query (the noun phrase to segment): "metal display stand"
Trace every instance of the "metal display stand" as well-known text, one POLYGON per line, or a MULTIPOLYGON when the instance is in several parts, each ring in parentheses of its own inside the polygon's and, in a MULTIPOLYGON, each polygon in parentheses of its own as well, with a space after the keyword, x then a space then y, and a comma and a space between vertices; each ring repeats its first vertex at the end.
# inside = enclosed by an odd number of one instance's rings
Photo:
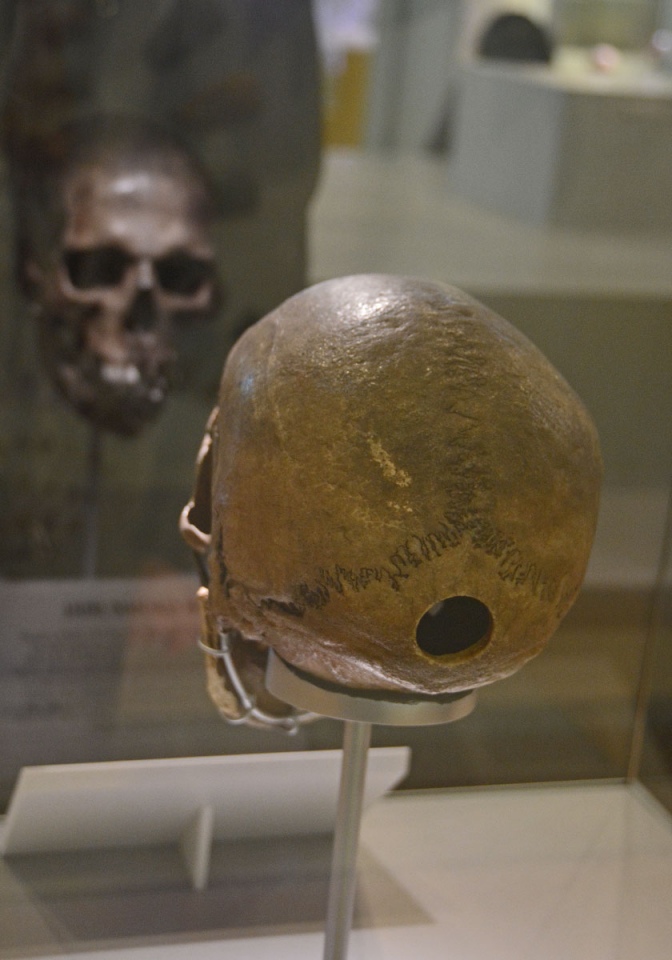
POLYGON ((344 736, 341 773, 335 829, 325 935, 324 960, 346 960, 353 914, 356 880, 356 866, 368 754, 372 724, 410 726, 449 723, 467 716, 475 708, 476 696, 472 690, 463 693, 432 697, 390 695, 385 698, 361 691, 353 692, 317 680, 298 671, 270 652, 266 676, 266 686, 270 693, 294 707, 344 721, 344 736))
POLYGON ((96 575, 98 552, 100 478, 102 451, 102 431, 96 426, 91 428, 87 467, 87 479, 84 503, 84 537, 82 567, 82 578, 91 580, 96 575))

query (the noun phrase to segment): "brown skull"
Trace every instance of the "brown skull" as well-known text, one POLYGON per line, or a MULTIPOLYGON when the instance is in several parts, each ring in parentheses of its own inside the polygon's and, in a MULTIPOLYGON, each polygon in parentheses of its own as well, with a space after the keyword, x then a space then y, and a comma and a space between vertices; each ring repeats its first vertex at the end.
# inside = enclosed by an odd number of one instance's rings
POLYGON ((59 182, 63 226, 44 264, 29 263, 27 269, 35 291, 43 355, 52 379, 70 403, 100 427, 131 436, 160 411, 169 387, 176 360, 172 339, 174 324, 209 317, 216 304, 216 283, 213 248, 210 237, 207 191, 194 166, 178 148, 165 142, 121 136, 115 140, 108 133, 103 141, 84 146, 59 182))
MULTIPOLYGON (((218 421, 212 425, 212 521, 200 542, 197 528, 190 532, 195 545, 210 546, 210 589, 204 601, 210 634, 234 630, 319 681, 367 691, 435 695, 475 688, 511 674, 540 651, 576 598, 586 567, 597 518, 601 463, 595 427, 575 394, 540 352, 510 324, 455 288, 411 278, 363 276, 324 282, 290 299, 244 334, 228 358, 221 384, 218 421)), ((189 515, 198 529, 199 514, 193 503, 189 515)))

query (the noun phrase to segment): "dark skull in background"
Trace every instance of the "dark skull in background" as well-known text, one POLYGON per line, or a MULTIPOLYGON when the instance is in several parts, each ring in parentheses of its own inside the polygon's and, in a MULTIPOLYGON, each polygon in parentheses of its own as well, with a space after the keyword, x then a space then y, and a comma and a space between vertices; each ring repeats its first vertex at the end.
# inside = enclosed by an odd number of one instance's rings
POLYGON ((72 149, 48 191, 50 211, 58 227, 48 243, 30 244, 24 269, 37 310, 43 358, 54 383, 70 404, 99 427, 124 435, 134 435, 160 411, 172 381, 177 358, 172 336, 175 324, 204 319, 214 311, 218 296, 213 244, 209 236, 212 208, 205 179, 197 165, 178 144, 142 124, 102 123, 72 138, 72 149))

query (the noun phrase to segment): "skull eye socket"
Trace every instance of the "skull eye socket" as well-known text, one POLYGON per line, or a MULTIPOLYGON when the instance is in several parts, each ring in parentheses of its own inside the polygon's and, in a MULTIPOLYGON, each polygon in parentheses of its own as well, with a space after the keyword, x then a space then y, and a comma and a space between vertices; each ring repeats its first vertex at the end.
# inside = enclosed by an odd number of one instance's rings
POLYGON ((70 281, 75 288, 82 290, 119 286, 132 259, 122 249, 111 246, 82 250, 67 250, 64 257, 65 265, 70 281))
POLYGON ((423 615, 416 628, 416 641, 421 650, 429 655, 438 657, 458 653, 485 645, 491 634, 493 622, 489 608, 476 598, 469 596, 453 596, 435 604, 423 615))
POLYGON ((155 265, 156 274, 161 287, 166 293, 184 296, 192 296, 198 293, 205 284, 213 278, 213 265, 210 261, 196 258, 188 254, 179 252, 167 256, 157 261, 155 265))

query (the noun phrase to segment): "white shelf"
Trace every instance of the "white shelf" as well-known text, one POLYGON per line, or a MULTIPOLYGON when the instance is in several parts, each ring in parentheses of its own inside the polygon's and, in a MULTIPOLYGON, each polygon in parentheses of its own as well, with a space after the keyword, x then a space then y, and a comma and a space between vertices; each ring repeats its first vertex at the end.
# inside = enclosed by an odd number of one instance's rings
MULTIPOLYGON (((0 851, 5 855, 142 846, 179 843, 195 888, 203 889, 207 883, 210 849, 213 841, 330 833, 335 821, 341 762, 341 750, 317 751, 55 765, 22 768, 0 835, 0 851)), ((364 802, 366 807, 395 785, 407 772, 410 753, 407 747, 371 749, 364 802)))
POLYGON ((448 162, 417 154, 392 156, 354 149, 329 149, 323 159, 320 183, 309 214, 310 282, 356 273, 383 272, 423 276, 450 283, 473 293, 550 294, 623 297, 668 297, 672 295, 672 243, 658 236, 628 236, 620 232, 589 232, 526 223, 462 198, 451 188, 448 162))
MULTIPOLYGON (((639 786, 600 784, 395 794, 372 807, 364 818, 356 927, 351 937, 349 960, 510 960, 668 960, 672 937, 672 818, 639 786), (411 907, 392 916, 390 905, 378 888, 392 878, 411 907)), ((30 955, 52 960, 73 956, 80 960, 315 960, 322 954, 323 934, 310 923, 303 929, 228 932, 220 937, 202 933, 140 941, 116 950, 110 943, 82 944, 71 955, 63 940, 41 954, 32 949, 30 955)), ((4 891, 0 903, 0 926, 18 906, 4 891)))

